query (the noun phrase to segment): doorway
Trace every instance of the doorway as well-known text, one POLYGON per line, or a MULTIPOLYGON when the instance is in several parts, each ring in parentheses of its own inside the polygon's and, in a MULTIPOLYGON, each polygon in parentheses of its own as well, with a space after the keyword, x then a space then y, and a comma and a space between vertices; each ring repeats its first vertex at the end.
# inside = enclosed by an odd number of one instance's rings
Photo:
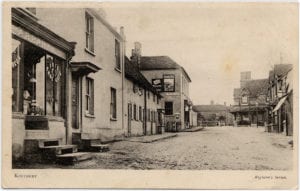
POLYGON ((73 74, 72 77, 72 98, 71 96, 72 102, 72 127, 73 131, 78 132, 80 132, 81 124, 80 126, 81 118, 81 107, 80 102, 81 104, 80 89, 80 78, 76 75, 73 74))
POLYGON ((128 103, 128 130, 127 134, 128 132, 128 137, 132 136, 131 135, 131 126, 132 112, 132 104, 130 103, 128 103))

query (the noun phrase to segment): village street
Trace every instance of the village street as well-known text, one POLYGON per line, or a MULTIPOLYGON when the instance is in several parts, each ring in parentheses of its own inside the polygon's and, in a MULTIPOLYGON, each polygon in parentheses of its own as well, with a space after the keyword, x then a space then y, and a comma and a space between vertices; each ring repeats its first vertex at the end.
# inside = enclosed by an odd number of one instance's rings
POLYGON ((182 132, 176 137, 151 143, 145 143, 125 141, 115 142, 110 145, 110 151, 105 153, 93 153, 94 157, 92 160, 80 162, 72 166, 61 166, 53 165, 32 166, 28 168, 82 168, 95 169, 99 168, 104 169, 179 169, 202 170, 265 170, 274 169, 279 170, 290 169, 292 165, 292 149, 288 142, 292 138, 283 135, 272 133, 266 133, 263 128, 249 127, 207 127, 201 131, 195 132, 182 132))

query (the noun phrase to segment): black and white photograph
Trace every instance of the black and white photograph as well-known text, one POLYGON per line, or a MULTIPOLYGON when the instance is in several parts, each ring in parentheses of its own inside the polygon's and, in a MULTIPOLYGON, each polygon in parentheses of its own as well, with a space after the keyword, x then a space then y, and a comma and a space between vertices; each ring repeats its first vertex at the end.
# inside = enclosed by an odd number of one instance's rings
MULTIPOLYGON (((15 2, 4 4, 3 11, 9 17, 2 17, 5 25, 3 51, 3 93, 3 140, 3 159, 15 180, 34 179, 35 171, 46 173, 48 170, 79 173, 83 170, 98 172, 104 176, 107 170, 137 173, 156 173, 161 171, 173 173, 205 172, 232 173, 252 171, 253 182, 266 181, 266 187, 258 183, 261 188, 297 188, 298 148, 298 111, 299 15, 297 2, 142 2, 127 2, 53 3, 42 2, 28 3, 15 2)), ((220 186, 199 187, 192 183, 186 188, 220 188, 220 186)), ((141 188, 153 188, 146 180, 141 188)), ((166 188, 165 184, 156 183, 155 188, 166 188)), ((9 187, 19 187, 11 183, 9 187)))

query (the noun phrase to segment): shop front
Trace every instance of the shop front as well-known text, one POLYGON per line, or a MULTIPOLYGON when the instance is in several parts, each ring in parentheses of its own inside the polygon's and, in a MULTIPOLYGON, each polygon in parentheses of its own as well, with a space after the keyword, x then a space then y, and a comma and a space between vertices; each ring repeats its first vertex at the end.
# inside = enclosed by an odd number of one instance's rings
POLYGON ((11 96, 12 100, 12 149, 13 159, 17 159, 23 157, 24 153, 31 152, 33 140, 42 140, 51 139, 59 141, 61 145, 66 143, 67 130, 66 125, 68 108, 67 107, 68 91, 67 86, 68 62, 73 55, 74 43, 68 42, 37 22, 35 16, 26 9, 18 8, 12 9, 12 92, 11 96))

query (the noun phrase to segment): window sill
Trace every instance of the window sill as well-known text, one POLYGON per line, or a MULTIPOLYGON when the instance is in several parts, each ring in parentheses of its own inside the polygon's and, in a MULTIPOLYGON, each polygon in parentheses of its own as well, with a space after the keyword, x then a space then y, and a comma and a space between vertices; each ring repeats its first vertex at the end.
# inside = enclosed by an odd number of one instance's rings
POLYGON ((121 73, 121 69, 115 68, 114 68, 117 72, 121 73))
POLYGON ((117 121, 117 119, 116 118, 112 118, 111 116, 110 121, 117 121))
POLYGON ((85 47, 85 51, 91 55, 94 56, 96 56, 96 54, 92 51, 86 48, 85 47))
POLYGON ((85 117, 90 118, 94 118, 96 117, 92 114, 87 113, 86 112, 85 117))

